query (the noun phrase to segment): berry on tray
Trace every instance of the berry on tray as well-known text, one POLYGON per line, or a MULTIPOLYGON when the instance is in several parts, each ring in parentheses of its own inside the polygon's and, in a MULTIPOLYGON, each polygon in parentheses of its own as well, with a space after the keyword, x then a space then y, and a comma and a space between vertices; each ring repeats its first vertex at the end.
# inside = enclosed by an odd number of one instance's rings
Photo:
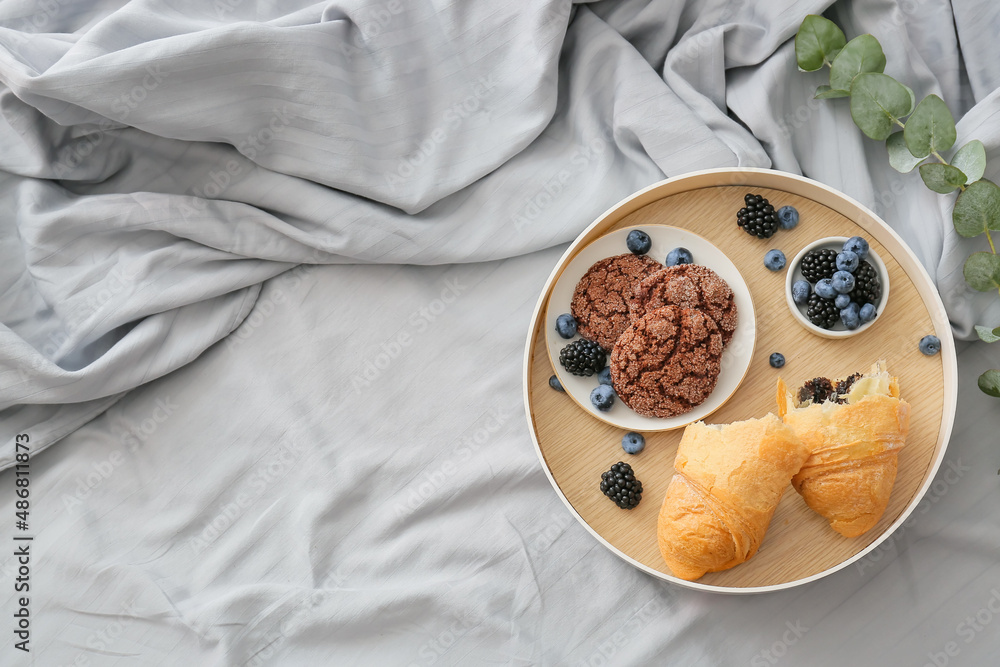
POLYGON ((556 375, 551 375, 548 381, 549 386, 553 389, 560 392, 565 392, 564 388, 556 375))
POLYGON ((807 280, 798 280, 793 283, 791 291, 793 302, 799 305, 805 305, 808 301, 809 296, 812 292, 812 287, 807 280))
POLYGON ((840 294, 848 294, 855 288, 855 276, 846 271, 838 271, 831 277, 833 289, 840 294))
POLYGON ((831 300, 835 299, 837 293, 831 278, 823 278, 817 282, 814 289, 815 295, 823 299, 831 300))
POLYGON ((849 295, 845 294, 837 294, 834 300, 835 305, 838 309, 842 310, 848 307, 851 302, 849 295))
POLYGON ((745 195, 745 207, 740 209, 737 215, 737 224, 746 232, 758 238, 769 238, 777 231, 779 224, 774 208, 763 196, 749 193, 745 195))
POLYGON ((638 505, 641 499, 642 490, 642 482, 635 478, 634 471, 628 463, 619 462, 611 466, 610 470, 603 473, 600 488, 603 494, 612 500, 619 507, 623 509, 632 509, 638 505))
POLYGON ((771 353, 769 360, 770 366, 774 368, 782 368, 785 364, 785 357, 780 353, 771 353))
POLYGON ((860 259, 854 251, 845 250, 837 255, 836 260, 836 266, 838 270, 853 273, 858 268, 860 259))
POLYGON ((610 366, 605 366, 598 374, 599 384, 606 385, 612 385, 611 372, 610 366))
POLYGON ((866 260, 862 260, 854 275, 855 281, 855 286, 850 294, 852 301, 862 305, 869 303, 873 304, 877 306, 881 295, 881 284, 877 273, 874 267, 866 260))
POLYGON ((643 435, 635 432, 629 432, 624 435, 622 439, 622 447, 626 453, 634 455, 639 453, 644 449, 645 443, 645 439, 643 435))
POLYGON ((862 322, 865 323, 872 321, 877 317, 877 309, 872 303, 867 303, 860 308, 859 315, 862 322))
POLYGON ((869 243, 862 237, 858 236, 854 236, 844 243, 843 250, 853 252, 857 255, 859 259, 866 259, 869 249, 869 243))
POLYGON ((815 283, 824 278, 831 278, 837 269, 836 265, 837 251, 830 249, 819 249, 808 251, 801 261, 800 268, 804 278, 811 283, 815 283))
POLYGON ((825 329, 832 329, 840 317, 840 312, 836 307, 832 299, 825 299, 818 294, 814 294, 809 297, 807 304, 807 319, 813 324, 825 329))
POLYGON ((798 210, 791 206, 783 206, 777 210, 777 215, 781 228, 786 230, 794 228, 799 223, 799 215, 798 210))
POLYGON ((562 366, 573 375, 588 377, 597 373, 606 365, 607 356, 604 350, 595 342, 584 339, 580 339, 569 344, 560 351, 559 360, 562 366))
POLYGON ((626 243, 628 250, 637 255, 643 255, 649 252, 651 245, 651 240, 648 234, 640 230, 631 230, 627 236, 626 243))
POLYGON ((591 403, 599 410, 603 412, 609 411, 614 404, 615 394, 613 387, 605 384, 600 384, 593 389, 590 395, 591 403))
POLYGON ((681 247, 677 247, 668 252, 665 263, 665 266, 670 267, 685 264, 693 264, 693 257, 691 252, 687 248, 681 247))
POLYGON ((556 330, 559 336, 565 339, 571 339, 577 334, 577 322, 570 314, 565 313, 560 315, 559 315, 556 321, 556 330))
POLYGON ((919 341, 919 350, 925 355, 932 356, 940 352, 941 346, 940 339, 934 335, 926 335, 919 341))
POLYGON ((779 271, 785 267, 786 261, 784 253, 780 250, 772 249, 765 254, 764 261, 764 266, 771 271, 779 271))

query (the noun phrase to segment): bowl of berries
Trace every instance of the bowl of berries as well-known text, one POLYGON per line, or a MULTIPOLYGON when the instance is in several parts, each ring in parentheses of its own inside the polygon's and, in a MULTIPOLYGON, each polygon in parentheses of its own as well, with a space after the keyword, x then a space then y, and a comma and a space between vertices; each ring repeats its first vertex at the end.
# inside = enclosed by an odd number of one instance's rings
POLYGON ((889 281, 885 264, 864 237, 827 237, 808 244, 794 258, 786 275, 786 300, 793 317, 807 330, 825 338, 844 338, 856 335, 870 328, 883 312, 888 301, 889 281))

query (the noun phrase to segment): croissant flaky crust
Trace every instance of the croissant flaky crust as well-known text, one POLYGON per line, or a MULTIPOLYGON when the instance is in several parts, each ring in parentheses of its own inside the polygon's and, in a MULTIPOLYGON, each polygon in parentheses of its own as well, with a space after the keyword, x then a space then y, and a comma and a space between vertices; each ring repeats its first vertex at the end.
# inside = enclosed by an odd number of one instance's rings
POLYGON ((746 561, 758 551, 772 516, 790 480, 809 456, 809 452, 792 431, 772 413, 765 417, 726 425, 709 425, 699 422, 687 426, 680 442, 674 464, 675 473, 671 480, 659 515, 657 528, 660 551, 674 575, 685 580, 696 580, 706 573, 728 569, 746 561))
POLYGON ((888 375, 884 361, 874 364, 869 373, 856 380, 841 404, 832 398, 819 403, 808 400, 799 403, 782 380, 778 380, 778 413, 809 450, 810 455, 799 472, 792 479, 793 487, 799 492, 809 507, 827 519, 834 530, 846 537, 857 537, 874 527, 886 510, 897 472, 899 450, 904 446, 909 427, 910 405, 899 397, 898 379, 888 375))

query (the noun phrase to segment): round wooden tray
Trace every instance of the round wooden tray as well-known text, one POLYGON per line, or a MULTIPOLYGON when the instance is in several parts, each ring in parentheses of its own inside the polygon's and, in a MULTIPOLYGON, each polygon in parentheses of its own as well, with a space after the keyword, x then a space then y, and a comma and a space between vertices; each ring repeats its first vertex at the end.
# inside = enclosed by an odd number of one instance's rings
POLYGON ((534 311, 527 339, 524 367, 524 398, 529 425, 544 471, 571 512, 603 545, 648 574, 691 588, 728 593, 762 592, 792 587, 825 576, 863 557, 891 534, 915 508, 931 484, 945 452, 954 421, 957 396, 957 362, 949 321, 932 280, 902 240, 871 211, 843 194, 810 179, 764 169, 723 169, 696 172, 657 183, 622 201, 595 221, 567 250, 548 279, 534 311), (877 526, 860 538, 846 539, 829 528, 827 521, 809 509, 789 485, 758 553, 745 564, 689 582, 673 577, 659 553, 656 534, 657 515, 673 471, 673 461, 682 430, 646 434, 646 449, 633 457, 621 450, 622 430, 591 417, 564 394, 547 386, 553 371, 545 346, 544 315, 553 284, 571 259, 592 241, 617 228, 642 224, 664 224, 689 229, 708 238, 736 264, 751 290, 756 311, 757 347, 746 378, 731 399, 705 421, 722 424, 776 412, 775 387, 779 374, 791 386, 816 376, 842 377, 856 371, 867 371, 875 360, 886 359, 890 373, 899 377, 901 394, 912 406, 911 424, 888 509, 877 526), (784 272, 771 272, 762 265, 765 251, 778 247, 790 258, 808 243, 820 237, 864 235, 885 262, 892 288, 887 307, 871 329, 849 339, 824 339, 807 331, 791 316, 784 297, 784 272), (779 230, 770 240, 753 239, 735 225, 735 215, 748 191, 763 195, 776 207, 791 205, 799 210, 802 222, 793 230, 779 230), (644 486, 643 501, 631 512, 619 509, 599 491, 600 474, 621 459, 630 462, 644 486), (932 332, 942 341, 941 354, 929 358, 918 351, 918 339, 932 332), (780 371, 768 366, 770 353, 783 352, 788 362, 780 371))

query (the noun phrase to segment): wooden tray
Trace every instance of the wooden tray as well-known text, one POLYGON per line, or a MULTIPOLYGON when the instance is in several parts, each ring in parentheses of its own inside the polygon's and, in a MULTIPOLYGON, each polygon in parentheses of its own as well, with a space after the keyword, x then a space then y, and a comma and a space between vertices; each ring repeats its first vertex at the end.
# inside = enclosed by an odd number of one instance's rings
POLYGON ((761 592, 792 587, 823 577, 865 556, 902 524, 927 491, 943 459, 954 420, 957 396, 957 362, 949 321, 931 278, 899 237, 870 210, 841 193, 812 180, 777 171, 757 169, 722 169, 696 172, 657 183, 629 197, 601 216, 568 248, 547 281, 535 309, 527 338, 524 366, 524 397, 528 422, 543 468, 556 490, 576 518, 609 549, 648 574, 694 589, 731 593, 761 592), (879 358, 887 359, 889 371, 900 378, 901 394, 912 406, 910 435, 899 459, 899 470, 888 509, 878 525, 860 538, 846 539, 830 529, 826 520, 809 510, 791 486, 786 490, 758 554, 742 565, 689 582, 673 577, 659 553, 656 536, 657 515, 673 471, 672 465, 682 430, 646 434, 646 449, 633 457, 621 450, 622 430, 591 417, 564 394, 547 386, 554 371, 547 355, 542 327, 551 288, 566 265, 582 248, 614 229, 641 224, 665 224, 689 229, 708 238, 736 264, 750 288, 756 310, 757 348, 746 377, 729 402, 705 420, 710 423, 726 423, 776 412, 775 385, 780 374, 790 386, 815 376, 839 377, 867 369, 879 358), (885 262, 892 288, 887 307, 871 329, 845 340, 824 339, 805 330, 790 314, 784 298, 784 272, 771 272, 762 265, 765 251, 778 247, 791 259, 805 244, 822 237, 864 235, 885 262), (802 220, 794 230, 779 230, 770 240, 755 239, 736 227, 735 216, 748 190, 764 196, 776 207, 794 205, 802 220), (630 462, 644 486, 643 500, 635 510, 620 510, 598 489, 601 474, 619 459, 630 462), (929 358, 918 351, 918 339, 931 332, 941 338, 941 353, 929 358), (768 366, 771 352, 783 352, 788 362, 780 371, 768 366))

